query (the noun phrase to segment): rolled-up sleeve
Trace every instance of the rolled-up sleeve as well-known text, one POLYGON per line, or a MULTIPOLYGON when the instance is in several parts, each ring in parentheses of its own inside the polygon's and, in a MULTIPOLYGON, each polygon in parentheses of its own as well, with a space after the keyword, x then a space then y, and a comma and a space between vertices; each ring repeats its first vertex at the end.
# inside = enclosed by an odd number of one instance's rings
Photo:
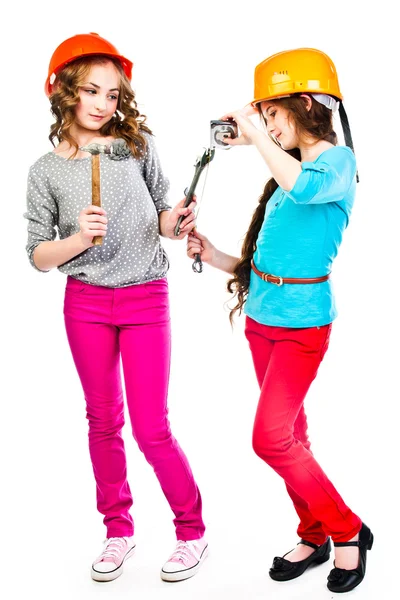
POLYGON ((33 257, 34 250, 41 242, 54 240, 57 234, 56 229, 56 225, 58 221, 58 210, 57 205, 49 190, 46 176, 37 171, 33 165, 29 171, 27 187, 27 209, 23 216, 28 220, 27 231, 28 229, 28 239, 26 249, 31 265, 40 272, 44 272, 37 268, 34 262, 33 257))
POLYGON ((172 209, 168 202, 169 180, 164 176, 159 157, 151 134, 146 136, 147 142, 146 153, 144 161, 144 177, 145 181, 155 205, 158 215, 163 211, 172 209))
POLYGON ((356 162, 353 152, 348 147, 335 147, 321 154, 316 162, 301 162, 302 171, 298 177, 294 186, 287 194, 290 199, 297 204, 311 204, 326 203, 340 200, 345 196, 353 182, 356 174, 356 162))

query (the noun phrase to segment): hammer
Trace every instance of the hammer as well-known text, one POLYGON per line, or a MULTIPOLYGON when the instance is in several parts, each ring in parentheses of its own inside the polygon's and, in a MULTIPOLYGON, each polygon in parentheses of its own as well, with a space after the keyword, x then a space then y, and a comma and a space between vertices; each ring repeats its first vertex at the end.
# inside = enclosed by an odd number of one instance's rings
MULTIPOLYGON (((103 145, 96 143, 92 143, 79 149, 82 151, 89 152, 92 156, 91 164, 92 166, 92 204, 96 206, 101 206, 100 177, 100 153, 111 154, 111 147, 108 145, 103 145)), ((96 246, 102 245, 103 241, 103 236, 94 236, 92 242, 96 246)))

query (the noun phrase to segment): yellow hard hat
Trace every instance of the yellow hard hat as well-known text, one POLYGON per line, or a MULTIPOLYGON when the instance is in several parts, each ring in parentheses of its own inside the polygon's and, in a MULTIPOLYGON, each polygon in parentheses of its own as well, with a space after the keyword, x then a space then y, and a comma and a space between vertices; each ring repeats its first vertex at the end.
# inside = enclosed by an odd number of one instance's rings
POLYGON ((336 69, 332 61, 326 54, 319 50, 310 48, 302 48, 293 50, 285 51, 273 55, 256 66, 254 80, 254 100, 250 103, 254 106, 263 101, 297 93, 313 93, 326 94, 341 100, 343 99, 339 86, 336 69))
MULTIPOLYGON (((354 147, 347 115, 342 102, 343 98, 339 85, 338 78, 335 66, 331 59, 322 51, 311 48, 302 48, 280 52, 273 55, 258 64, 255 70, 254 81, 254 98, 248 107, 256 111, 256 105, 261 102, 300 93, 308 93, 313 95, 317 100, 322 101, 317 95, 321 95, 333 97, 338 101, 340 117, 346 145, 354 151, 354 147)), ((359 181, 358 172, 356 181, 359 181)), ((327 106, 326 102, 321 102, 327 106)))

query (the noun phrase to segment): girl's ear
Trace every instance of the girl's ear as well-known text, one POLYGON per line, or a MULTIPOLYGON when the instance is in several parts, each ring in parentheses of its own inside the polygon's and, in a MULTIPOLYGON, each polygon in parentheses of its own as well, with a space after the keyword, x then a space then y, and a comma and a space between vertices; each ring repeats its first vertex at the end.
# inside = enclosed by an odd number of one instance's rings
POLYGON ((310 96, 306 94, 301 94, 300 97, 303 98, 305 103, 306 109, 308 111, 310 110, 312 105, 312 101, 310 96))

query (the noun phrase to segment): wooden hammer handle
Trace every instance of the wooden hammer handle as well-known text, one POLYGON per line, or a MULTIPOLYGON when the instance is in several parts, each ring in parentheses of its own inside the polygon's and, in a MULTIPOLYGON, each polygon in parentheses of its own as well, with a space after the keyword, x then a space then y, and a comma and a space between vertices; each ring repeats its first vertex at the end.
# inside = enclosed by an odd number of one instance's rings
MULTIPOLYGON (((93 154, 92 157, 92 204, 101 207, 100 179, 100 154, 93 154)), ((103 236, 94 236, 92 242, 95 246, 102 245, 103 241, 103 236)))

